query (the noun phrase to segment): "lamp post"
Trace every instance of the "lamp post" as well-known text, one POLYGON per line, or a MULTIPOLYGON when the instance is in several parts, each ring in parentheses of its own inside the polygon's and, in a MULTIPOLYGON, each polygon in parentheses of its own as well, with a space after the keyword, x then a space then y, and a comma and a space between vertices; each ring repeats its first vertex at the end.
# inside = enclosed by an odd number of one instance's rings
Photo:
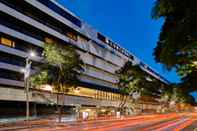
POLYGON ((29 119, 29 113, 30 115, 29 110, 29 78, 31 69, 31 65, 32 63, 31 58, 36 56, 34 52, 31 51, 27 57, 26 58, 26 63, 24 71, 23 69, 24 73, 24 84, 26 96, 26 120, 28 123, 29 119))

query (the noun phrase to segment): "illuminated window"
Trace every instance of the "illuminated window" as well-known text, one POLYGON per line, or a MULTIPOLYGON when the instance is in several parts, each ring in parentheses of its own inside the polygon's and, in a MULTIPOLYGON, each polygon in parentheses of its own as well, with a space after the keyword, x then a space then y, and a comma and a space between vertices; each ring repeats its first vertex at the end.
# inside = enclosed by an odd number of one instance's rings
POLYGON ((11 47, 15 47, 15 42, 9 39, 2 37, 1 38, 1 44, 11 47))
POLYGON ((114 93, 112 93, 112 100, 114 100, 114 93))
POLYGON ((46 37, 45 38, 45 42, 48 43, 54 43, 54 40, 50 38, 46 37))
POLYGON ((105 100, 105 93, 106 92, 102 91, 102 99, 105 100))
POLYGON ((67 36, 72 39, 72 40, 77 41, 77 35, 71 32, 67 32, 66 35, 67 36))
POLYGON ((82 36, 78 36, 78 39, 83 43, 87 43, 88 42, 88 38, 87 40, 86 38, 82 36))

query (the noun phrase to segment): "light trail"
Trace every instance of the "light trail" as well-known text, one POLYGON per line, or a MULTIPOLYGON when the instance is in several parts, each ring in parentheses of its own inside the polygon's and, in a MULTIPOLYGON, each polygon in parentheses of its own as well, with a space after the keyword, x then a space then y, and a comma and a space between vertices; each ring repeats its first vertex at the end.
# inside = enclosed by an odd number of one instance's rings
POLYGON ((179 124, 183 124, 181 123, 188 121, 189 118, 186 118, 182 119, 177 122, 177 121, 166 125, 159 128, 154 131, 161 131, 165 129, 167 129, 171 127, 175 126, 179 124))
POLYGON ((109 125, 94 127, 87 128, 84 130, 93 131, 105 131, 115 129, 122 128, 130 126, 139 125, 143 122, 143 124, 152 122, 164 120, 176 117, 178 116, 171 115, 173 116, 165 115, 154 115, 154 117, 150 117, 137 120, 129 121, 128 120, 126 121, 115 123, 109 125), (156 116, 158 117, 155 117, 156 116))
MULTIPOLYGON (((180 117, 176 118, 175 120, 169 121, 159 124, 154 125, 150 127, 146 128, 140 131, 146 131, 155 130, 156 129, 164 126, 170 124, 174 122, 178 122, 176 121, 180 119, 180 117)), ((170 120, 169 118, 168 120, 170 120)))
POLYGON ((170 114, 158 114, 138 116, 126 117, 123 119, 108 119, 110 118, 93 120, 81 122, 61 123, 55 123, 54 125, 50 125, 47 127, 40 127, 29 129, 24 129, 24 131, 30 130, 33 131, 110 131, 114 130, 119 131, 124 131, 124 129, 131 131, 161 131, 166 130, 175 131, 179 131, 191 125, 192 124, 192 127, 196 125, 193 124, 195 120, 197 123, 197 113, 172 113, 170 114))
POLYGON ((195 118, 191 119, 184 123, 175 128, 173 131, 179 131, 189 126, 195 121, 197 120, 197 118, 193 119, 195 118))

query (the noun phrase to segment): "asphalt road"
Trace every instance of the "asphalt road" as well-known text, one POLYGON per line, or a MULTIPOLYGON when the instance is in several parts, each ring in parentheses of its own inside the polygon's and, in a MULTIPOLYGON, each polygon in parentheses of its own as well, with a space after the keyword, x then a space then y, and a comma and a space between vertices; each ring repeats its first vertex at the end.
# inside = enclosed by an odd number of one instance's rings
POLYGON ((52 124, 48 126, 37 127, 29 129, 22 129, 19 131, 177 131, 181 130, 186 131, 192 131, 196 129, 196 131, 197 131, 197 113, 183 113, 179 114, 175 113, 170 113, 172 114, 154 115, 150 115, 136 116, 124 118, 121 120, 116 120, 118 119, 112 120, 99 120, 80 122, 76 122, 68 124, 63 123, 61 124, 52 124))

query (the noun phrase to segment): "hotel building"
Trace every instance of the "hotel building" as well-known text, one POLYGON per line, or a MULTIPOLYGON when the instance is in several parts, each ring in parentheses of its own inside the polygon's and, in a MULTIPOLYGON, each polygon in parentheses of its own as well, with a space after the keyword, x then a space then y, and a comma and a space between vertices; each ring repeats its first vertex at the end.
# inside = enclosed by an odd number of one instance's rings
MULTIPOLYGON (((25 114, 25 101, 26 99, 24 89, 24 74, 20 72, 25 66, 25 60, 27 57, 30 50, 36 51, 37 57, 32 59, 32 73, 36 68, 36 66, 40 63, 42 51, 42 45, 45 43, 49 43, 54 42, 65 45, 72 44, 80 55, 85 64, 85 71, 80 76, 80 83, 77 89, 70 92, 62 97, 62 101, 64 98, 65 111, 72 111, 72 109, 78 110, 78 112, 87 112, 91 116, 96 112, 100 112, 100 114, 107 111, 113 114, 120 103, 121 94, 119 92, 117 85, 118 78, 115 74, 115 71, 122 67, 126 61, 130 60, 139 64, 148 73, 162 82, 167 84, 169 82, 154 71, 135 56, 119 45, 81 20, 71 12, 60 4, 53 0, 0 0, 0 107, 0 117, 4 115, 7 116, 13 116, 17 114, 25 114)), ((54 111, 57 100, 57 94, 46 91, 39 91, 32 89, 30 91, 30 100, 31 114, 42 114, 51 113, 54 111)), ((124 105, 129 108, 129 101, 124 105)), ((46 90, 48 89, 46 85, 46 90)))

